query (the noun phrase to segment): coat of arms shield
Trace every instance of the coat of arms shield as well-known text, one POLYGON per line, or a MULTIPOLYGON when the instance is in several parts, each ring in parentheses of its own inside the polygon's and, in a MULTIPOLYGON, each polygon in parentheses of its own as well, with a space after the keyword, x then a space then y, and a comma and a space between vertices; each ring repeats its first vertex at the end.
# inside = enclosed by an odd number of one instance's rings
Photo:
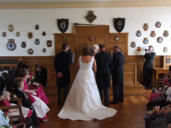
POLYGON ((67 31, 69 24, 69 19, 57 19, 57 23, 59 30, 63 33, 65 33, 67 31))
POLYGON ((125 24, 125 18, 114 18, 113 21, 114 27, 116 30, 116 31, 120 33, 124 28, 125 24))

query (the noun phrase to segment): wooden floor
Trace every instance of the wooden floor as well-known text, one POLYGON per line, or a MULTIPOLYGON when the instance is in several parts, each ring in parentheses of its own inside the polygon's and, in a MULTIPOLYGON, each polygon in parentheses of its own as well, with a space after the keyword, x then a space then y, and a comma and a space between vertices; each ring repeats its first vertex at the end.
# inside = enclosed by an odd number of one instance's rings
POLYGON ((78 121, 64 120, 57 117, 57 114, 61 108, 57 107, 57 97, 55 96, 51 96, 49 97, 51 101, 49 105, 49 106, 51 110, 48 114, 48 121, 46 122, 41 122, 38 128, 144 128, 144 121, 145 109, 145 105, 147 102, 149 95, 149 91, 144 91, 144 95, 140 96, 126 96, 125 98, 125 102, 121 104, 115 105, 110 105, 110 107, 112 107, 118 110, 117 114, 113 117, 106 119, 102 120, 84 121, 78 121))

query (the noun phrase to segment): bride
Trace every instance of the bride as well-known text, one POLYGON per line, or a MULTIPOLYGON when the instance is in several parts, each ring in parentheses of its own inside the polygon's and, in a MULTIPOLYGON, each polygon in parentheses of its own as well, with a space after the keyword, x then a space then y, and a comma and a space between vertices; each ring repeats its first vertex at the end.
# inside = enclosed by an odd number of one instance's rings
POLYGON ((73 84, 69 93, 67 97, 64 105, 60 112, 59 111, 58 117, 62 118, 63 119, 78 120, 82 120, 89 121, 95 119, 101 120, 106 118, 111 117, 115 115, 117 111, 115 109, 106 107, 102 104, 97 86, 94 73, 96 70, 96 62, 93 56, 93 52, 89 47, 85 47, 82 51, 82 56, 80 56, 79 61, 79 70, 77 74, 73 84))

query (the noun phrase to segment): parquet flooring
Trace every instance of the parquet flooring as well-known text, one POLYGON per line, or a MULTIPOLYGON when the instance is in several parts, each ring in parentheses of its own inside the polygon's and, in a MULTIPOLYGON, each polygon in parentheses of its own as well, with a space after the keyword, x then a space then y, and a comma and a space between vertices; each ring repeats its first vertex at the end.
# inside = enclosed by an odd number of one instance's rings
POLYGON ((57 114, 61 108, 59 107, 57 107, 57 97, 55 96, 49 96, 49 97, 51 101, 49 105, 49 106, 51 110, 48 114, 48 121, 46 122, 41 122, 38 128, 145 128, 144 124, 145 106, 146 102, 147 104, 149 93, 149 91, 144 91, 144 95, 140 96, 125 96, 125 100, 124 103, 121 103, 117 105, 110 105, 110 107, 112 107, 118 110, 117 114, 113 117, 106 119, 102 120, 84 121, 78 121, 64 120, 57 117, 57 114))

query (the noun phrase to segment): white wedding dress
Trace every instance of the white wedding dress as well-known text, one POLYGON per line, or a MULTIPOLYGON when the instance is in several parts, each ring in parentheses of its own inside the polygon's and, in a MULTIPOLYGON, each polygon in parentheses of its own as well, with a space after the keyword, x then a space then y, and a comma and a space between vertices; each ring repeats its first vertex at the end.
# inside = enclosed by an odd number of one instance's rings
POLYGON ((102 104, 97 86, 95 79, 94 73, 92 69, 94 58, 88 63, 84 63, 81 61, 81 57, 79 58, 80 64, 80 68, 77 74, 73 84, 69 93, 66 99, 65 103, 63 107, 59 113, 58 116, 63 119, 78 120, 83 120, 87 121, 95 119, 101 120, 106 118, 111 117, 115 115, 117 111, 115 109, 106 107, 102 104))

